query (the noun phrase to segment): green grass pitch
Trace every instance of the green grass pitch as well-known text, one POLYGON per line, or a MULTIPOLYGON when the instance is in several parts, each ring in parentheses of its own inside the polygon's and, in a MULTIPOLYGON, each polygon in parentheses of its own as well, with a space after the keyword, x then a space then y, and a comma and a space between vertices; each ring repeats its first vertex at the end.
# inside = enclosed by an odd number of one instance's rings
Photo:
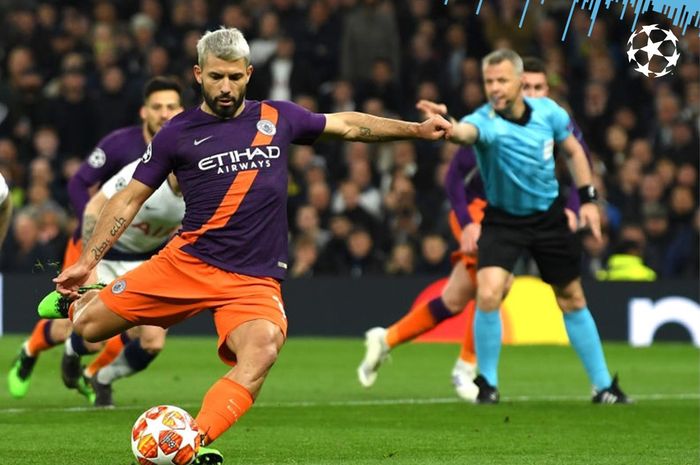
MULTIPOLYGON (((372 389, 360 388, 354 372, 364 352, 360 339, 317 339, 293 338, 288 341, 257 402, 246 416, 214 444, 223 451, 227 464, 401 465, 560 464, 655 464, 683 465, 700 463, 699 439, 700 435, 699 352, 688 344, 658 344, 646 349, 634 349, 622 344, 605 344, 610 369, 620 373, 621 385, 637 402, 633 405, 598 406, 590 404, 590 387, 573 351, 567 347, 504 347, 500 372, 502 404, 481 406, 457 401, 448 377, 459 348, 448 344, 411 344, 396 349, 372 389)), ((170 337, 163 353, 145 373, 115 383, 116 410, 94 411, 75 393, 63 388, 59 374, 60 349, 45 353, 37 365, 28 396, 20 401, 10 398, 5 388, 0 391, 0 429, 3 440, 0 455, 1 465, 127 465, 133 462, 129 441, 130 428, 139 414, 150 406, 166 403, 181 406, 195 415, 207 387, 227 370, 215 356, 215 338, 170 337)), ((0 338, 0 366, 8 368, 21 340, 14 335, 0 338)))

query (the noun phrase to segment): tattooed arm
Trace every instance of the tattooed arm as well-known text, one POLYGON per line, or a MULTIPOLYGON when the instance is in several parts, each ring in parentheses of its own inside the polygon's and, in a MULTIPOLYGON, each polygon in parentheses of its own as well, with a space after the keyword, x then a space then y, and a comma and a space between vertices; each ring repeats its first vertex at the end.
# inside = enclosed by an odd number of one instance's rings
POLYGON ((96 225, 97 220, 103 208, 109 199, 100 191, 92 197, 85 207, 83 214, 83 219, 82 223, 81 236, 84 243, 87 244, 92 236, 96 225))
POLYGON ((105 203, 97 219, 90 239, 84 243, 83 251, 77 263, 63 271, 54 281, 57 285, 57 291, 66 294, 73 294, 86 280, 90 272, 128 226, 147 198, 153 193, 154 189, 136 180, 132 180, 124 189, 116 194, 105 203))
POLYGON ((326 124, 323 135, 351 141, 372 142, 379 142, 406 139, 422 139, 435 140, 445 137, 445 131, 451 128, 451 124, 439 115, 433 116, 421 123, 410 122, 373 116, 368 114, 357 112, 342 112, 338 113, 326 114, 326 124))

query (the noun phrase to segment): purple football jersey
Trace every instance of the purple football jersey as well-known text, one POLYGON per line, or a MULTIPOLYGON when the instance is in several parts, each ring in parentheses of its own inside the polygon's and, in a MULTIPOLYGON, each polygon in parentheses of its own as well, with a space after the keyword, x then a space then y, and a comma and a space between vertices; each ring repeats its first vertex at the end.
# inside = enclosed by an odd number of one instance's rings
POLYGON ((184 196, 186 212, 178 235, 187 242, 182 250, 216 267, 237 273, 283 279, 287 270, 288 232, 286 208, 288 148, 290 144, 312 144, 325 128, 325 115, 312 113, 297 105, 286 101, 246 101, 241 115, 231 119, 222 119, 204 112, 198 107, 182 113, 159 131, 148 148, 133 177, 153 188, 158 188, 171 170, 175 172, 184 196))
POLYGON ((107 181, 123 167, 142 156, 146 149, 146 143, 144 139, 142 125, 137 125, 123 128, 113 131, 100 140, 94 150, 84 161, 77 172, 71 179, 68 186, 68 190, 71 204, 78 219, 82 219, 84 209, 90 197, 89 188, 96 184, 100 185, 107 181))
POLYGON ((476 198, 485 199, 484 185, 476 161, 476 156, 471 146, 463 146, 458 149, 449 165, 445 180, 445 188, 448 199, 461 227, 472 222, 472 220, 468 212, 467 205, 476 198))

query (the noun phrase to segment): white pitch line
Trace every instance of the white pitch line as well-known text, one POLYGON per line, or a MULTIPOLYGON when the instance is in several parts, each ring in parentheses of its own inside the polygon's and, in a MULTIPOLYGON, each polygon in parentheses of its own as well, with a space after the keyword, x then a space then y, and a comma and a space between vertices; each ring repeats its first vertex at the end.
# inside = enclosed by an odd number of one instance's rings
MULTIPOLYGON (((321 402, 308 401, 292 402, 262 402, 254 404, 256 408, 293 408, 328 407, 375 406, 410 405, 453 404, 468 403, 456 397, 446 397, 442 398, 413 398, 333 401, 321 402)), ((91 412, 122 410, 134 410, 148 408, 143 405, 131 405, 127 406, 118 406, 112 409, 99 409, 89 406, 34 408, 0 408, 0 414, 13 414, 51 412, 63 412, 67 413, 93 411, 91 412)), ((536 402, 591 401, 589 396, 552 395, 550 396, 510 396, 501 398, 503 403, 514 402, 536 402)), ((631 398, 635 401, 690 400, 700 400, 700 393, 679 393, 677 394, 646 394, 632 395, 631 398)), ((186 409, 198 408, 201 404, 182 404, 179 406, 186 409)))

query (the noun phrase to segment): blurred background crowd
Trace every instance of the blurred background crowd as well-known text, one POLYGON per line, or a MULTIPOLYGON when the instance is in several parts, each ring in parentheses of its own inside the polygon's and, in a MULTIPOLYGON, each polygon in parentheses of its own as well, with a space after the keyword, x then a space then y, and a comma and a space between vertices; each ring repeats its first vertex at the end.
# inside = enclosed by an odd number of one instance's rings
MULTIPOLYGON (((658 79, 644 78, 627 61, 624 48, 634 16, 618 20, 619 13, 599 14, 590 38, 588 12, 575 13, 565 41, 560 40, 571 2, 551 0, 531 7, 521 29, 522 0, 487 0, 476 16, 476 1, 400 0, 176 0, 0 1, 0 171, 10 184, 15 213, 11 232, 0 257, 1 271, 36 272, 57 267, 75 223, 66 192, 67 181, 101 138, 116 128, 138 123, 142 84, 156 75, 177 75, 185 89, 185 108, 198 104, 199 94, 190 70, 196 61, 195 44, 203 32, 224 25, 241 29, 249 41, 255 71, 247 92, 250 99, 290 99, 316 112, 356 111, 417 121, 415 102, 422 98, 448 103, 452 115, 460 117, 484 103, 479 59, 494 48, 507 47, 545 60, 552 97, 569 108, 592 152, 595 182, 604 199, 604 242, 599 244, 584 235, 584 276, 599 277, 612 253, 639 256, 658 278, 698 276, 698 231, 700 227, 698 176, 700 113, 700 40, 696 31, 676 32, 682 57, 673 75, 658 79)), ((289 165, 290 273, 292 277, 330 274, 356 277, 373 274, 447 274, 450 269, 450 250, 456 246, 448 225, 449 204, 443 190, 444 177, 456 147, 450 143, 400 142, 371 145, 356 143, 326 143, 293 148, 289 165)))

